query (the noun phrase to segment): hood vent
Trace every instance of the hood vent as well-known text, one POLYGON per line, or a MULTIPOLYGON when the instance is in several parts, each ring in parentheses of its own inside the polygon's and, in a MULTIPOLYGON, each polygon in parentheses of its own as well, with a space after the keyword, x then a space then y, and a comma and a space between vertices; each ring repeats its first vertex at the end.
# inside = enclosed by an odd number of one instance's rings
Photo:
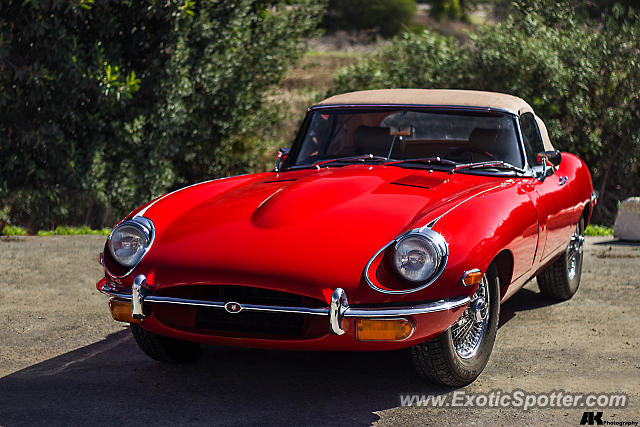
POLYGON ((433 188, 441 184, 447 180, 441 178, 419 175, 409 175, 390 183, 393 184, 398 185, 415 187, 427 189, 433 188))

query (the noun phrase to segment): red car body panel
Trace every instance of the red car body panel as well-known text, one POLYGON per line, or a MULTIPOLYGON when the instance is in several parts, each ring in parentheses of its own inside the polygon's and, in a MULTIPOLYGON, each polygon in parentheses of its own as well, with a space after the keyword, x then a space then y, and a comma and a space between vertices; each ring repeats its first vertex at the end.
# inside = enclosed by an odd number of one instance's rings
POLYGON ((291 151, 281 151, 277 167, 284 170, 205 181, 160 197, 136 209, 124 220, 132 220, 110 235, 101 258, 106 271, 96 288, 112 296, 112 315, 119 320, 134 323, 157 335, 210 344, 297 350, 391 350, 417 345, 449 329, 469 307, 466 325, 497 328, 497 285, 503 302, 568 249, 569 240, 582 243, 576 226, 582 217, 588 224, 595 200, 587 165, 574 155, 554 152, 546 128, 527 103, 513 96, 486 92, 400 89, 389 91, 364 91, 332 97, 311 108, 291 151), (373 319, 364 335, 356 335, 357 325, 373 319), (401 335, 377 334, 391 323, 401 335), (119 253, 120 265, 109 250, 110 241, 119 253), (365 341, 357 338, 385 339, 381 341, 365 341))
MULTIPOLYGON (((506 177, 378 165, 361 165, 264 173, 227 178, 198 184, 161 197, 133 212, 127 218, 140 215, 152 220, 156 233, 152 248, 130 275, 120 279, 107 272, 100 283, 115 282, 130 288, 134 277, 144 273, 152 291, 157 292, 165 288, 195 285, 248 286, 297 294, 328 303, 335 287, 344 288, 352 304, 412 303, 473 294, 476 287, 464 287, 461 282, 462 273, 475 267, 484 272, 498 254, 504 253, 511 262, 508 285, 502 288, 502 300, 508 298, 549 261, 564 249, 581 215, 591 216, 589 201, 592 190, 590 176, 583 162, 571 154, 563 153, 562 162, 554 173, 542 182, 532 177, 506 177), (442 235, 449 244, 449 256, 445 270, 434 283, 419 292, 400 295, 383 294, 369 287, 364 279, 364 266, 379 249, 405 231, 434 222, 430 227, 442 235), (559 179, 565 175, 568 183, 560 186, 559 179)), ((270 348, 321 350, 385 350, 411 346, 437 335, 449 327, 464 310, 463 306, 452 310, 413 316, 414 333, 406 341, 380 342, 356 341, 352 318, 346 335, 336 336, 328 333, 308 339, 274 339, 238 334, 214 335, 168 325, 151 314, 142 325, 151 332, 182 339, 217 344, 270 348)), ((369 277, 375 281, 378 264, 375 260, 369 277)))

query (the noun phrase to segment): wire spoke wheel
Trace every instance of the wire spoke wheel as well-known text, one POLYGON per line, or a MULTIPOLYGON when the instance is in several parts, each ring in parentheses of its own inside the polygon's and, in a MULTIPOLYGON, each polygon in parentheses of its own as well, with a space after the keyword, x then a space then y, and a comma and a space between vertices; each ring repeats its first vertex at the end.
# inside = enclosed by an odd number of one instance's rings
POLYGON ((478 377, 488 362, 495 340, 499 316, 500 282, 496 265, 491 263, 482 278, 469 304, 462 313, 459 319, 441 334, 428 341, 417 345, 409 349, 414 366, 420 376, 428 381, 448 386, 460 386, 468 384, 478 377))
POLYGON ((585 222, 581 217, 569 241, 564 254, 550 264, 537 276, 537 280, 540 290, 544 297, 559 300, 568 300, 574 295, 578 288, 580 283, 583 259, 583 254, 585 242, 584 232, 585 222))
POLYGON ((487 278, 484 275, 469 305, 459 319, 451 327, 452 338, 455 351, 462 359, 468 359, 476 355, 487 332, 488 327, 490 300, 490 295, 487 278))
POLYGON ((567 263, 567 269, 568 277, 571 281, 574 279, 582 261, 583 248, 585 239, 583 232, 582 233, 579 224, 576 229, 571 238, 568 248, 567 254, 568 258, 567 263))

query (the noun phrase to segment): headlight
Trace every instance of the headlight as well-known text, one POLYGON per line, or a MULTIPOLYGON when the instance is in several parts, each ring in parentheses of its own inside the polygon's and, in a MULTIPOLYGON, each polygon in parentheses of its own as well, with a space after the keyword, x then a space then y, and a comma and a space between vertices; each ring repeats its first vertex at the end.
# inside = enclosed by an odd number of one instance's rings
POLYGON ((153 229, 152 222, 145 218, 137 218, 133 220, 124 221, 113 230, 109 238, 109 250, 115 261, 125 267, 133 267, 140 261, 151 241, 153 229))
POLYGON ((439 234, 429 229, 421 230, 416 229, 410 232, 400 238, 395 245, 393 255, 393 263, 396 270, 401 277, 408 281, 415 283, 423 283, 428 281, 441 272, 447 257, 448 251, 446 243, 443 237, 439 234))

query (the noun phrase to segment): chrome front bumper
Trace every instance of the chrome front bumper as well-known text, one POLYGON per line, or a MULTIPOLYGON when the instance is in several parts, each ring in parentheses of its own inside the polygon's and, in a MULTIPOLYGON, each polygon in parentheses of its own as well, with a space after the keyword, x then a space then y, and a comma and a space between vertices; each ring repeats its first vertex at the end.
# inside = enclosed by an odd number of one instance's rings
POLYGON ((244 311, 294 313, 312 315, 329 316, 330 333, 337 335, 345 334, 342 324, 342 318, 367 318, 398 317, 431 313, 450 310, 463 306, 470 302, 470 296, 462 296, 434 301, 401 306, 374 307, 359 305, 349 306, 345 291, 341 288, 336 288, 333 292, 329 307, 321 308, 281 306, 273 306, 249 304, 241 304, 233 301, 225 302, 189 299, 153 295, 148 293, 146 278, 143 274, 135 278, 131 293, 123 292, 105 282, 98 290, 103 293, 122 300, 132 301, 132 316, 136 319, 144 319, 143 307, 145 303, 158 303, 187 305, 222 309, 233 314, 244 311))

